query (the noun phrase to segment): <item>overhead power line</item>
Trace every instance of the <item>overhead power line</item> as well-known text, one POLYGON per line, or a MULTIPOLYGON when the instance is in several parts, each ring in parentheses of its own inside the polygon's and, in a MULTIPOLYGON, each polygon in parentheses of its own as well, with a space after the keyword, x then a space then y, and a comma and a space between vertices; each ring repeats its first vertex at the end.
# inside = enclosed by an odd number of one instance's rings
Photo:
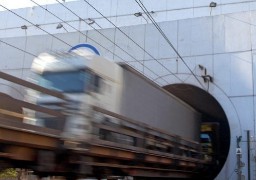
POLYGON ((82 32, 78 29, 71 25, 67 22, 59 17, 55 14, 50 11, 46 8, 45 8, 41 5, 33 0, 29 0, 32 2, 49 13, 50 14, 59 20, 63 23, 64 23, 73 29, 78 32, 82 35, 89 39, 104 49, 111 53, 112 53, 119 58, 123 60, 121 57, 115 54, 110 50, 105 47, 93 39, 88 36, 84 33, 82 32))
POLYGON ((61 42, 71 47, 72 47, 71 45, 59 38, 50 33, 39 26, 30 21, 23 17, 11 10, 4 6, 0 4, 1 7, 15 15, 20 18, 34 26, 38 28, 49 35, 55 38, 61 42))
POLYGON ((6 42, 1 40, 0 38, 0 42, 6 45, 16 49, 30 55, 34 57, 38 57, 36 55, 32 53, 20 48, 6 42))
MULTIPOLYGON (((154 75, 158 76, 160 75, 158 75, 153 71, 142 63, 142 62, 138 60, 125 50, 114 42, 101 32, 97 29, 93 27, 90 23, 87 22, 73 11, 58 0, 55 1, 57 2, 66 9, 78 18, 83 21, 88 25, 90 26, 96 31, 109 41, 114 44, 114 45, 120 49, 135 60, 144 67, 154 74, 154 75)), ((125 62, 127 63, 127 61, 126 61, 121 58, 119 59, 121 59, 125 62)), ((162 78, 166 83, 168 82, 166 80, 162 78)), ((173 74, 172 71, 171 74, 173 74)), ((114 26, 116 27, 115 24, 114 26)))
MULTIPOLYGON (((34 3, 38 6, 46 11, 50 14, 55 17, 63 23, 64 23, 78 32, 82 35, 89 39, 101 47, 114 55, 120 59, 124 62, 128 63, 129 62, 125 60, 110 50, 103 46, 103 45, 96 41, 92 38, 89 37, 89 36, 82 32, 78 29, 71 25, 67 22, 62 19, 52 12, 45 8, 41 5, 33 0, 30 1, 34 3)), ((79 19, 80 20, 84 21, 86 24, 90 26, 96 31, 106 38, 115 45, 135 60, 142 65, 143 65, 142 63, 126 51, 124 49, 117 45, 112 40, 108 38, 102 33, 98 30, 92 26, 93 25, 87 22, 79 16, 72 11, 72 13, 76 15, 79 19)), ((158 76, 157 74, 147 67, 144 67, 147 69, 155 75, 158 76)), ((98 23, 97 25, 101 28, 101 27, 98 23)), ((59 1, 56 2, 60 3, 59 1)))
MULTIPOLYGON (((109 38, 97 29, 96 28, 92 26, 93 25, 87 22, 81 17, 78 15, 72 10, 66 6, 58 0, 56 0, 58 3, 74 15, 80 20, 84 22, 89 26, 92 28, 101 35, 116 46, 117 47, 120 49, 132 58, 136 60, 136 58, 135 58, 125 50, 114 42, 109 38)), ((93 40, 93 39, 84 34, 82 35, 84 35, 88 38, 94 41, 95 42, 97 42, 93 40)), ((101 26, 97 24, 101 29, 103 28, 101 26)), ((98 43, 101 47, 106 48, 104 47, 98 43)), ((75 29, 79 31, 81 30, 75 29)), ((49 12, 51 11, 46 10, 49 12)), ((68 24, 67 22, 64 23, 68 24)), ((109 52, 111 52, 110 49, 109 52)), ((121 58, 120 58, 120 59, 124 60, 121 58)), ((32 1, 34 0, 30 0, 32 1)), ((59 17, 58 19, 60 19, 59 17)), ((96 22, 95 23, 96 25, 96 22)))
MULTIPOLYGON (((60 41, 65 44, 69 46, 69 47, 73 47, 70 44, 55 36, 42 28, 28 20, 11 10, 4 6, 0 4, 1 7, 15 15, 20 18, 34 26, 38 28, 44 32, 60 41)), ((112 52, 97 42, 87 36, 83 33, 66 22, 57 16, 53 13, 48 10, 39 4, 32 0, 31 1, 40 7, 44 9, 49 13, 53 15, 55 17, 68 25, 74 29, 78 31, 102 47, 112 53, 112 52)), ((5 42, 1 40, 1 42, 14 48, 24 52, 31 55, 32 56, 37 57, 37 56, 31 53, 19 48, 5 42)), ((113 53, 115 56, 119 58, 125 62, 127 62, 119 56, 113 53)), ((150 69, 146 67, 147 69, 157 76, 160 76, 158 75, 150 69)))
POLYGON ((173 50, 182 61, 184 64, 195 78, 202 87, 203 89, 204 87, 203 85, 193 72, 187 64, 179 53, 168 38, 157 23, 156 22, 147 9, 141 1, 142 0, 135 0, 136 2, 141 8, 153 24, 160 33, 164 38, 173 50))
MULTIPOLYGON (((70 47, 72 47, 72 45, 59 38, 45 30, 36 24, 35 24, 32 22, 21 16, 8 8, 0 4, 1 7, 10 12, 21 19, 23 19, 25 21, 38 28, 47 34, 53 37, 63 43, 70 47)), ((11 44, 10 46, 12 47, 11 44)))
POLYGON ((44 32, 49 35, 63 43, 70 47, 72 47, 72 45, 63 40, 56 36, 50 33, 42 28, 36 24, 30 21, 16 13, 12 10, 11 10, 8 8, 0 4, 1 7, 10 12, 21 19, 22 19, 27 22, 34 26, 35 27, 36 27, 44 32))
MULTIPOLYGON (((98 10, 90 3, 86 0, 83 1, 86 3, 91 7, 105 19, 110 23, 124 35, 129 39, 142 50, 153 59, 158 63, 167 71, 174 76, 180 81, 182 82, 182 81, 176 74, 172 72, 167 68, 158 60, 155 58, 148 52, 136 42, 123 31, 118 27, 104 15, 98 10)), ((57 1, 59 2, 60 1, 56 0, 57 1)))
MULTIPOLYGON (((109 38, 97 29, 96 28, 92 26, 93 25, 87 22, 73 11, 58 0, 56 0, 58 3, 74 15, 80 20, 84 22, 92 28, 101 35, 116 46, 117 47, 127 54, 128 55, 135 60, 139 61, 138 60, 125 50, 114 42, 109 38)), ((83 33, 81 34, 85 35, 88 38, 102 47, 115 55, 119 58, 124 61, 124 59, 123 59, 119 56, 118 56, 111 51, 102 46, 102 45, 91 38, 83 33)), ((57 18, 60 20, 64 22, 63 20, 58 17, 57 18)), ((80 32, 81 32, 81 31, 75 28, 74 29, 76 30, 80 32)), ((65 23, 70 26, 72 25, 69 25, 66 21, 65 23)), ((100 28, 101 28, 101 26, 97 24, 100 28)), ((50 12, 48 9, 47 11, 50 13, 50 12)), ((31 1, 35 2, 32 0, 31 0, 31 1)), ((57 17, 55 15, 53 16, 57 17)))

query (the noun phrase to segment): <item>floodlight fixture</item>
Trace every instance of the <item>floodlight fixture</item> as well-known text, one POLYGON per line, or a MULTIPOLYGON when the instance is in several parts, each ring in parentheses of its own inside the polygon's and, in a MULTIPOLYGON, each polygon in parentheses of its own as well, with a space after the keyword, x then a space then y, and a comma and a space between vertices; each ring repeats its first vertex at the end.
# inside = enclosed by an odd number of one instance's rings
POLYGON ((211 2, 209 5, 209 7, 216 7, 217 5, 217 3, 215 2, 211 2))
POLYGON ((25 29, 29 28, 25 25, 22 25, 24 26, 21 26, 21 29, 27 30, 25 29))
POLYGON ((142 13, 140 12, 136 12, 138 13, 134 13, 134 16, 138 17, 142 16, 142 13))
POLYGON ((63 26, 60 22, 56 27, 56 29, 61 29, 63 26))
POLYGON ((91 25, 95 23, 95 20, 91 18, 86 19, 88 20, 88 25, 91 25))

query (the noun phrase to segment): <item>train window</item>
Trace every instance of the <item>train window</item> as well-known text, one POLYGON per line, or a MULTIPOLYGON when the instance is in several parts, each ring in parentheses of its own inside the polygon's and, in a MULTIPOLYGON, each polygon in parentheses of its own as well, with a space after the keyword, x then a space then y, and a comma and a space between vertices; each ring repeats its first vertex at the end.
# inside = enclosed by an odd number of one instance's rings
POLYGON ((99 88, 100 84, 100 77, 97 75, 95 75, 94 82, 94 86, 97 88, 99 88))
POLYGON ((101 85, 101 81, 102 81, 100 76, 96 75, 95 75, 93 79, 93 83, 94 91, 96 92, 100 92, 101 85))

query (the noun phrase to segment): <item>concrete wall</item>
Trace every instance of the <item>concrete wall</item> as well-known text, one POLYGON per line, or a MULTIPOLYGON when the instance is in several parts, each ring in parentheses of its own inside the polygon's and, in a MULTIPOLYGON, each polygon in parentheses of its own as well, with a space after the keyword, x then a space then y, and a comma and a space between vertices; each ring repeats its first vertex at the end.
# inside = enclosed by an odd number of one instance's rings
MULTIPOLYGON (((208 8, 209 0, 173 0, 172 3, 166 0, 163 4, 153 1, 144 1, 148 9, 157 12, 151 15, 158 21, 160 26, 193 72, 197 75, 201 83, 199 83, 162 37, 156 29, 142 17, 137 18, 132 14, 142 10, 134 3, 127 3, 115 0, 97 1, 92 3, 99 3, 97 7, 135 41, 142 49, 136 45, 124 35, 104 20, 91 9, 86 6, 83 1, 69 3, 65 4, 72 9, 76 9, 76 13, 83 18, 93 17, 103 28, 99 31, 116 44, 109 41, 90 27, 66 10, 59 5, 46 6, 48 10, 67 20, 82 32, 78 32, 64 24, 65 29, 55 29, 60 21, 38 7, 16 10, 16 12, 54 35, 55 37, 46 34, 36 27, 31 25, 27 22, 20 20, 9 12, 0 12, 1 23, 0 28, 0 40, 30 52, 36 55, 47 50, 66 50, 79 43, 89 42, 98 48, 103 56, 116 61, 126 61, 161 86, 176 83, 186 83, 194 85, 206 90, 220 103, 227 116, 231 130, 231 147, 227 161, 222 171, 216 179, 234 179, 238 176, 235 171, 236 167, 236 136, 242 135, 244 141, 246 136, 246 130, 250 130, 253 140, 255 140, 255 105, 256 101, 255 94, 256 77, 255 73, 256 63, 256 6, 255 1, 227 0, 217 0, 217 8, 208 8), (198 66, 200 64, 207 68, 207 73, 214 78, 214 82, 209 84, 209 88, 199 76, 203 73, 198 66), (28 30, 21 29, 20 25, 28 25, 28 30), (119 47, 130 53, 129 55, 122 51, 119 47), (62 42, 56 38, 60 38, 68 44, 62 42), (86 8, 80 8, 83 4, 86 8), (154 73, 147 69, 152 69, 154 73), (156 59, 163 65, 159 64, 156 59)), ((33 56, 8 46, 0 42, 0 70, 25 79, 28 75, 33 56)), ((22 99, 25 91, 20 87, 0 80, 0 87, 2 92, 6 92, 16 98, 22 99)), ((242 161, 246 163, 242 173, 247 176, 246 143, 242 141, 241 145, 243 152, 242 161)), ((255 163, 254 159, 255 153, 255 144, 252 142, 251 159, 251 177, 254 177, 255 163)), ((99 28, 95 23, 93 27, 99 28)))
MULTIPOLYGON (((32 7, 14 10, 17 16, 10 12, 6 11, 0 12, 0 21, 2 22, 0 25, 0 38, 5 37, 9 37, 31 35, 37 35, 46 34, 46 32, 41 31, 40 28, 47 30, 48 31, 53 34, 60 33, 81 31, 85 30, 105 28, 111 28, 114 26, 107 21, 97 12, 83 0, 76 1, 62 3, 64 6, 60 4, 42 5, 42 8, 35 5, 32 7), (69 24, 62 23, 66 29, 56 29, 56 25, 63 20, 69 24), (86 24, 88 18, 92 18, 97 22, 91 27, 86 24), (29 26, 26 31, 19 29, 23 25, 29 26), (26 19, 17 18, 18 15, 26 19), (65 8, 65 6, 74 12, 72 12, 65 8), (34 25, 39 25, 39 28, 34 25)), ((157 22, 170 21, 220 15, 241 12, 256 10, 256 2, 253 0, 215 0, 217 6, 212 8, 208 6, 212 0, 161 0, 160 4, 158 0, 142 0, 145 6, 150 12, 153 11, 152 15, 157 22)), ((133 25, 146 24, 150 21, 144 13, 142 17, 135 17, 134 13, 139 12, 143 12, 135 1, 125 0, 120 1, 118 0, 106 0, 102 1, 90 0, 86 0, 116 25, 120 27, 133 25)), ((7 8, 12 8, 3 2, 0 3, 7 8)), ((40 5, 41 1, 34 1, 40 5)), ((0 10, 5 10, 4 8, 0 7, 0 10)), ((31 1, 30 4, 34 4, 31 1)))

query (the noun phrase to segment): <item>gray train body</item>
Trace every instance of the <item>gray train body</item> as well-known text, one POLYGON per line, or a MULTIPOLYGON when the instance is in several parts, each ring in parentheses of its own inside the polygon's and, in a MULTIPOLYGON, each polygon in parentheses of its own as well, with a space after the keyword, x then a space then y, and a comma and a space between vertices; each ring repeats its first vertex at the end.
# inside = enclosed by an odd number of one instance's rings
MULTIPOLYGON (((129 66, 112 62, 102 57, 86 52, 79 55, 80 51, 71 53, 55 54, 43 53, 33 61, 32 69, 37 75, 37 82, 44 87, 57 90, 62 91, 73 104, 69 105, 74 107, 73 115, 68 117, 64 126, 63 133, 66 138, 81 139, 88 137, 92 130, 92 121, 97 121, 92 116, 92 107, 97 106, 107 110, 124 116, 143 123, 171 134, 177 135, 183 138, 193 140, 199 142, 200 126, 201 115, 190 106, 161 88, 153 82, 129 66)), ((58 99, 38 95, 36 99, 36 103, 50 108, 49 104, 53 105, 60 103, 58 99)), ((47 118, 38 116, 37 115, 35 124, 41 124, 47 126, 47 118)), ((48 120, 52 123, 53 119, 48 120)))
POLYGON ((160 87, 150 80, 145 77, 137 71, 126 65, 122 65, 123 71, 123 86, 121 95, 120 106, 120 113, 122 115, 147 124, 156 128, 163 130, 168 133, 177 135, 187 139, 193 140, 199 142, 200 134, 201 114, 194 109, 190 106, 171 94, 160 87))

